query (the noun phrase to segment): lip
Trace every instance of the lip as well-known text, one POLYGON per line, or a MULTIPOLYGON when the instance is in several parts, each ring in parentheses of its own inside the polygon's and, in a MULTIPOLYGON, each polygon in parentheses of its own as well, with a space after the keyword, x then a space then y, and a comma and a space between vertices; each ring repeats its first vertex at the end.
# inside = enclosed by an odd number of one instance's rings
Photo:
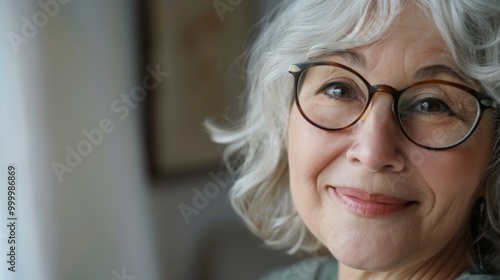
POLYGON ((403 211, 415 203, 414 201, 378 194, 372 194, 358 189, 342 187, 330 187, 336 197, 347 209, 356 214, 364 217, 373 218, 384 217, 403 211))

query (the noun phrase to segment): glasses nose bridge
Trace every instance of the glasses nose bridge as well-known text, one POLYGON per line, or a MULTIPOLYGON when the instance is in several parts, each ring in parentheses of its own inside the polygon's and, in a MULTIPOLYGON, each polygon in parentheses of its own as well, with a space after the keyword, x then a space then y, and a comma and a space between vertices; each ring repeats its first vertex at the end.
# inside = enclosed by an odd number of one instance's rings
POLYGON ((378 84, 376 85, 371 85, 369 88, 369 93, 370 95, 368 104, 365 106, 367 106, 360 119, 362 120, 366 118, 370 110, 369 108, 371 107, 373 100, 373 96, 377 93, 382 92, 387 93, 392 96, 393 101, 392 104, 392 113, 395 120, 399 125, 401 129, 402 129, 398 119, 396 111, 397 111, 395 104, 398 99, 401 92, 393 87, 383 84, 378 84))
POLYGON ((399 91, 393 87, 389 86, 390 85, 379 84, 378 85, 374 85, 370 87, 370 92, 372 96, 377 93, 380 92, 384 92, 390 94, 393 98, 394 100, 400 93, 400 91, 399 91))
MULTIPOLYGON (((370 96, 369 99, 369 103, 371 103, 374 95, 377 93, 382 92, 387 93, 392 96, 393 100, 393 108, 394 110, 395 103, 399 98, 400 93, 402 92, 388 85, 382 84, 376 84, 378 85, 373 85, 369 87, 369 92, 370 96)), ((367 104, 368 107, 371 104, 367 104)))

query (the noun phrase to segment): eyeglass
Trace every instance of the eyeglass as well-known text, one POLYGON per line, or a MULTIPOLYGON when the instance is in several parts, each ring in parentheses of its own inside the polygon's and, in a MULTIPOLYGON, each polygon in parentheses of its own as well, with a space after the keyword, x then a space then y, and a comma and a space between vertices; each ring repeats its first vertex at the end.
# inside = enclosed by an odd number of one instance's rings
POLYGON ((392 109, 399 126, 403 133, 410 141, 419 146, 430 149, 445 149, 454 147, 462 143, 474 132, 485 108, 497 108, 497 103, 482 93, 466 86, 453 82, 441 80, 430 80, 418 82, 401 90, 397 90, 387 85, 370 85, 362 76, 352 69, 342 64, 326 61, 293 64, 289 67, 289 71, 294 77, 295 101, 301 115, 311 124, 319 128, 330 131, 346 129, 352 126, 361 119, 376 92, 385 92, 391 94, 394 100, 392 109))

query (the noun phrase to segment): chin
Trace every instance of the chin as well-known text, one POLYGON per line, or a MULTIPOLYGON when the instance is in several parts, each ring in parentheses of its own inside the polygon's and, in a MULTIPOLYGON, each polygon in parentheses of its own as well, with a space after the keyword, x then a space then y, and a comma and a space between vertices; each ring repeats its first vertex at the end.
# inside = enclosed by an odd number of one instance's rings
POLYGON ((384 256, 372 256, 355 254, 346 256, 337 254, 338 255, 334 255, 338 262, 342 263, 342 264, 351 268, 364 271, 375 272, 389 271, 397 268, 400 261, 395 259, 387 258, 384 256))
POLYGON ((398 249, 393 246, 395 245, 389 246, 380 245, 384 242, 373 242, 373 244, 358 244, 364 242, 344 242, 344 244, 331 244, 328 248, 332 255, 341 263, 351 268, 366 271, 387 271, 395 269, 403 265, 404 260, 406 259, 403 252, 401 252, 401 247, 398 249))

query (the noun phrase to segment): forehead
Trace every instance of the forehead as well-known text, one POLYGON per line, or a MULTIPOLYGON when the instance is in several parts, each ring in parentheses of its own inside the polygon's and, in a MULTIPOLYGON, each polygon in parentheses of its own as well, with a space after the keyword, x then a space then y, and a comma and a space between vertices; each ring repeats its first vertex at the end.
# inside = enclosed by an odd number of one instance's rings
POLYGON ((406 2, 399 14, 395 19, 391 27, 385 37, 381 39, 378 43, 374 44, 373 48, 377 48, 377 45, 392 44, 396 44, 400 47, 415 49, 425 47, 425 49, 421 49, 421 51, 428 52, 437 52, 443 54, 450 54, 447 47, 438 31, 434 21, 430 17, 426 15, 424 11, 412 2, 406 2))
MULTIPOLYGON (((449 69, 448 74, 452 72, 458 73, 463 76, 462 72, 457 66, 449 49, 438 30, 433 20, 428 17, 420 8, 408 1, 399 14, 395 19, 389 31, 379 40, 374 43, 353 49, 362 55, 364 62, 361 71, 368 71, 374 75, 381 74, 395 74, 393 77, 402 81, 407 81, 414 80, 418 73, 423 68, 434 66, 444 66, 439 69, 449 69)), ((457 74, 454 78, 458 78, 457 74)))
POLYGON ((393 23, 387 34, 377 42, 365 47, 359 48, 367 57, 372 59, 386 53, 391 59, 407 62, 407 60, 414 60, 414 62, 429 62, 436 61, 440 62, 453 63, 453 59, 449 50, 438 30, 433 20, 425 14, 423 10, 414 4, 414 2, 406 2, 398 16, 393 23))

